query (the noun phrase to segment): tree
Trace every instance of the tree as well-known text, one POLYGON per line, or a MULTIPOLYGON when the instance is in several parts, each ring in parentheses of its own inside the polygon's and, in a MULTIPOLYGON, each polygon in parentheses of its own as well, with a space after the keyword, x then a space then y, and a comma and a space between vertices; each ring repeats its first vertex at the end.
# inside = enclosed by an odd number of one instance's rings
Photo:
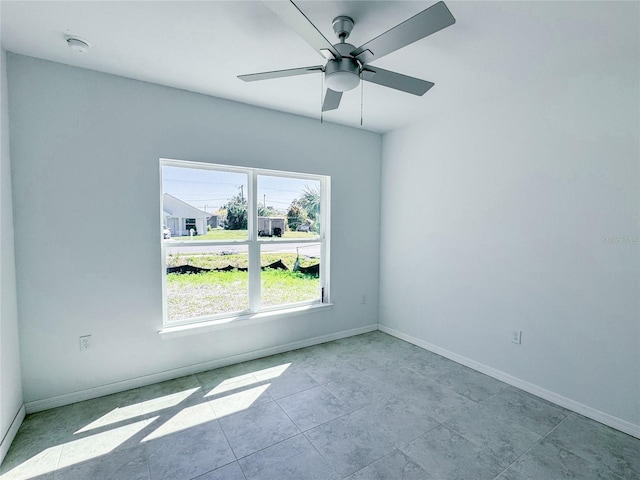
POLYGON ((305 211, 306 215, 312 224, 312 229, 315 231, 319 231, 320 223, 320 192, 319 187, 313 188, 306 185, 301 198, 297 202, 300 207, 305 211))
POLYGON ((296 199, 291 204, 287 213, 287 221, 289 229, 294 231, 298 229, 299 226, 307 221, 307 215, 305 211, 298 204, 296 199))
POLYGON ((226 208, 220 208, 213 213, 218 216, 218 226, 227 228, 226 227, 227 217, 227 212, 226 208))
POLYGON ((310 188, 309 186, 305 185, 303 194, 299 201, 300 206, 305 209, 308 215, 311 219, 315 220, 319 218, 320 210, 320 193, 319 188, 310 188))
POLYGON ((247 201, 242 195, 236 195, 229 200, 223 207, 227 212, 225 229, 230 230, 245 230, 248 228, 247 217, 247 201))
POLYGON ((270 206, 265 207, 261 204, 262 203, 258 204, 258 216, 267 217, 275 217, 279 215, 279 214, 274 207, 270 206))

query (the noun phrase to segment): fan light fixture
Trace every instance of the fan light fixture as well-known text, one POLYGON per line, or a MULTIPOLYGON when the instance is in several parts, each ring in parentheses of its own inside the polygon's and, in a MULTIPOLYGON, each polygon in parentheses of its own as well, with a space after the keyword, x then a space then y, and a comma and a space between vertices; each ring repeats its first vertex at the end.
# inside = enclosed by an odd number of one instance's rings
POLYGON ((358 74, 348 71, 336 71, 326 75, 325 79, 327 87, 338 92, 345 92, 354 89, 359 85, 360 79, 358 74))
POLYGON ((359 85, 360 79, 360 67, 357 61, 352 58, 346 57, 341 57, 343 58, 328 61, 325 67, 325 81, 328 88, 336 92, 345 92, 353 89, 359 85))

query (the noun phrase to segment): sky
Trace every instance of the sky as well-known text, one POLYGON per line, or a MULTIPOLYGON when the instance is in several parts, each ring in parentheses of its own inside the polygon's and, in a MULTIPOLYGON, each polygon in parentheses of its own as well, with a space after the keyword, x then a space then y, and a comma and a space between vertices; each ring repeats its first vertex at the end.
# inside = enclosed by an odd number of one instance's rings
MULTIPOLYGON (((240 194, 247 198, 247 178, 246 174, 204 169, 169 166, 162 166, 163 192, 168 193, 192 205, 197 208, 211 213, 219 209, 233 196, 240 194)), ((293 200, 300 197, 306 186, 319 189, 320 182, 316 180, 274 176, 258 175, 258 203, 262 204, 266 199, 266 205, 271 206, 276 210, 285 212, 293 200)))

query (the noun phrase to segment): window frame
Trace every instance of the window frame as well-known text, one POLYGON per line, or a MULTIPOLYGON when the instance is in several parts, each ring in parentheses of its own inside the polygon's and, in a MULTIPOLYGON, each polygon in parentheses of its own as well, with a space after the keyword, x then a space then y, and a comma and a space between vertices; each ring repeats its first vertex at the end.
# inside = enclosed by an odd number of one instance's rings
POLYGON ((163 204, 164 185, 163 180, 163 167, 168 166, 246 174, 247 181, 247 238, 242 240, 201 240, 197 237, 187 240, 164 239, 160 233, 162 277, 162 305, 163 327, 167 329, 184 326, 205 324, 212 325, 263 317, 270 318, 279 313, 288 314, 293 311, 330 305, 330 229, 331 179, 328 175, 284 171, 164 158, 160 158, 159 165, 160 191, 160 226, 164 223, 163 204), (195 317, 171 321, 168 317, 168 304, 166 262, 167 247, 194 246, 246 246, 248 259, 248 308, 244 310, 195 317), (268 176, 284 178, 305 179, 320 182, 320 230, 317 238, 301 238, 285 239, 281 237, 259 237, 258 232, 258 176, 268 176), (301 244, 299 243, 320 244, 319 299, 262 307, 261 302, 261 246, 276 244, 301 244))

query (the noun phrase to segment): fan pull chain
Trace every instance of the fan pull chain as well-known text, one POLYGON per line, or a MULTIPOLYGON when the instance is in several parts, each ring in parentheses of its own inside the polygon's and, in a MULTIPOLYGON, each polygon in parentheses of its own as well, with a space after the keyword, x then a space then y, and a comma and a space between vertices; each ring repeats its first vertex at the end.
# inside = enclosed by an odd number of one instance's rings
POLYGON ((324 74, 322 74, 321 77, 321 87, 320 102, 321 112, 320 117, 321 125, 323 122, 323 103, 324 83, 324 74))
POLYGON ((360 73, 361 94, 361 113, 360 124, 362 127, 363 123, 363 90, 364 86, 363 75, 363 70, 361 70, 360 73))

